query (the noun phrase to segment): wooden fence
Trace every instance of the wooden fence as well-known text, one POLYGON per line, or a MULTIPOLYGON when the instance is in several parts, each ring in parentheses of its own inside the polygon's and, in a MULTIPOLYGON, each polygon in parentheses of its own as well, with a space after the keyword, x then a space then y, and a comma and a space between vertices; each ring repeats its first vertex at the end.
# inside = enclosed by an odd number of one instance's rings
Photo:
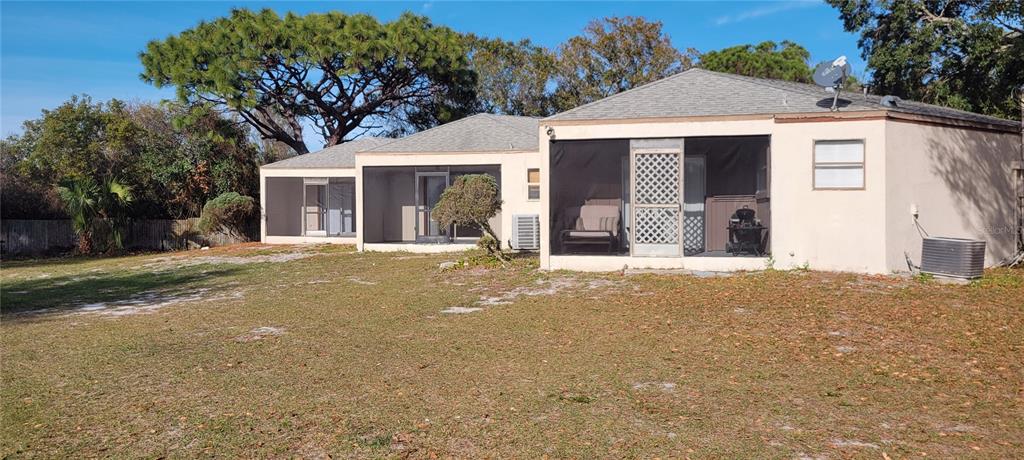
MULTIPOLYGON (((254 219, 243 226, 241 238, 226 234, 202 235, 197 228, 199 218, 177 220, 135 220, 130 223, 125 240, 125 248, 131 250, 177 250, 207 246, 218 246, 242 242, 260 240, 259 220, 254 219)), ((0 222, 0 252, 4 256, 25 256, 60 253, 70 251, 76 246, 77 238, 72 228, 70 220, 17 220, 5 219, 0 222)))

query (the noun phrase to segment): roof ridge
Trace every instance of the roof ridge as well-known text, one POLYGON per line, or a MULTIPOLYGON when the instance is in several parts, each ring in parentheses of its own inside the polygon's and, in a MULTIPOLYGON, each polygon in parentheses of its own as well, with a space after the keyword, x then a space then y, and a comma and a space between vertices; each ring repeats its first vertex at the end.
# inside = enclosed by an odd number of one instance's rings
MULTIPOLYGON (((383 137, 371 136, 370 139, 377 139, 383 141, 378 144, 373 146, 366 150, 357 150, 353 153, 358 153, 364 151, 372 150, 377 148, 382 147, 397 141, 402 138, 395 138, 383 137)), ((352 140, 355 141, 362 140, 365 138, 359 138, 352 140)))
POLYGON ((533 135, 537 135, 537 133, 530 131, 522 130, 517 126, 511 124, 507 124, 495 119, 497 117, 501 117, 521 119, 529 119, 539 123, 540 119, 535 117, 522 116, 516 115, 498 114, 486 113, 486 115, 501 126, 514 130, 522 134, 533 135))
POLYGON ((539 136, 535 129, 529 129, 524 125, 538 123, 536 119, 528 117, 481 112, 409 135, 391 142, 365 151, 371 153, 396 153, 410 151, 437 151, 442 148, 456 148, 462 151, 504 151, 520 149, 535 150, 539 136))
MULTIPOLYGON (((723 77, 738 81, 742 81, 764 87, 767 87, 779 91, 797 92, 812 97, 816 97, 821 96, 821 93, 812 90, 813 84, 778 79, 758 77, 714 71, 701 69, 714 75, 723 77), (779 87, 781 86, 792 86, 789 88, 779 87), (776 83, 782 84, 778 86, 774 85, 776 83)), ((859 101, 852 99, 848 99, 851 105, 855 104, 867 108, 876 108, 874 103, 864 100, 859 101)))
POLYGON ((573 108, 541 119, 540 121, 547 120, 554 117, 575 112, 592 105, 643 89, 655 86, 664 83, 695 71, 707 71, 696 67, 691 68, 663 78, 623 91, 614 94, 573 108))
MULTIPOLYGON (((714 71, 703 69, 707 72, 740 81, 746 81, 784 91, 791 91, 804 93, 811 96, 819 94, 813 89, 818 87, 813 84, 779 79, 748 76, 714 71), (792 88, 782 88, 770 85, 775 83, 785 86, 789 86, 792 88)), ((942 105, 924 102, 912 99, 901 99, 903 102, 946 111, 956 112, 960 114, 986 118, 1003 121, 1014 121, 998 117, 942 105)), ((851 105, 856 105, 870 109, 878 109, 893 110, 911 114, 904 106, 888 107, 882 106, 880 102, 864 98, 847 98, 851 105)), ((868 96, 881 99, 884 95, 868 93, 868 96)), ((856 92, 846 91, 850 94, 857 94, 856 92)))
POLYGON ((481 112, 474 114, 446 123, 442 123, 427 129, 398 138, 394 138, 394 140, 385 144, 380 145, 365 151, 367 152, 376 151, 380 148, 393 143, 436 130, 437 130, 443 127, 449 127, 464 122, 469 119, 479 117, 482 115, 486 115, 486 113, 481 112))

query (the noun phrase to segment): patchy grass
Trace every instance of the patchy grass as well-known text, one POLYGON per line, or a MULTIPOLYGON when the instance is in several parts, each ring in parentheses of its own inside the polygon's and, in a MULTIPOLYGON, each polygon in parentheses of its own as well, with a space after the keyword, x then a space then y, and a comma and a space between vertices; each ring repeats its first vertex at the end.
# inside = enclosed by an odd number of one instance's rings
POLYGON ((1013 458, 1024 454, 1024 272, 997 269, 971 285, 945 285, 933 281, 796 271, 778 271, 707 278, 647 274, 630 276, 536 271, 534 260, 518 259, 507 270, 476 263, 443 272, 436 267, 453 256, 357 253, 346 247, 273 247, 248 245, 170 255, 5 263, 0 276, 2 394, 1 457, 237 457, 622 457, 948 457, 1013 458))

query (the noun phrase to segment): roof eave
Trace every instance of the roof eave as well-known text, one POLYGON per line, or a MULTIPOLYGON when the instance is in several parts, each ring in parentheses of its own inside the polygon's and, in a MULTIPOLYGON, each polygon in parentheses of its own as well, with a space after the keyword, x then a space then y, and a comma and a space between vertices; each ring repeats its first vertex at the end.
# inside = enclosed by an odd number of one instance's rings
POLYGON ((933 115, 928 115, 889 110, 856 110, 852 111, 824 112, 805 112, 761 114, 713 115, 661 117, 578 119, 546 120, 542 126, 578 126, 612 124, 672 123, 689 122, 773 120, 777 123, 803 123, 881 119, 938 124, 956 127, 1015 133, 1020 132, 1020 126, 1013 124, 1002 124, 933 115))
POLYGON ((371 151, 357 152, 355 156, 365 156, 380 155, 399 156, 422 155, 445 155, 468 154, 508 154, 531 153, 539 152, 539 148, 533 148, 531 149, 490 150, 466 150, 444 151, 371 151))
POLYGON ((354 165, 339 166, 335 165, 323 166, 280 166, 264 165, 260 166, 260 170, 285 170, 308 169, 312 170, 323 169, 355 169, 354 165))

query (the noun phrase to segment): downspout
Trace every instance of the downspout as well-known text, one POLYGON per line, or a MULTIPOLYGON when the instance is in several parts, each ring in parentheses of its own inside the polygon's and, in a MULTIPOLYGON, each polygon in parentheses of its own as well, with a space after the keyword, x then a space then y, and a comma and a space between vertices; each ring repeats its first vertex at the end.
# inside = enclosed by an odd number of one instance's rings
POLYGON ((1016 235, 1016 253, 1000 265, 1010 266, 1014 266, 1024 263, 1024 84, 1018 88, 1018 98, 1020 103, 1021 117, 1021 132, 1018 159, 1012 163, 1012 172, 1015 178, 1016 220, 1015 237, 1016 235))
POLYGON ((1020 138, 1018 156, 1016 160, 1012 161, 1010 168, 1014 184, 1015 213, 1013 227, 1015 239, 1015 253, 1002 261, 997 266, 1012 267, 1024 264, 1024 84, 1016 89, 1021 111, 1020 130, 1020 138))
POLYGON ((1020 105, 1021 125, 1021 135, 1018 160, 1015 169, 1017 192, 1017 229, 1016 233, 1017 237, 1017 253, 1014 264, 1020 264, 1024 258, 1024 84, 1022 84, 1018 90, 1018 97, 1020 105))

